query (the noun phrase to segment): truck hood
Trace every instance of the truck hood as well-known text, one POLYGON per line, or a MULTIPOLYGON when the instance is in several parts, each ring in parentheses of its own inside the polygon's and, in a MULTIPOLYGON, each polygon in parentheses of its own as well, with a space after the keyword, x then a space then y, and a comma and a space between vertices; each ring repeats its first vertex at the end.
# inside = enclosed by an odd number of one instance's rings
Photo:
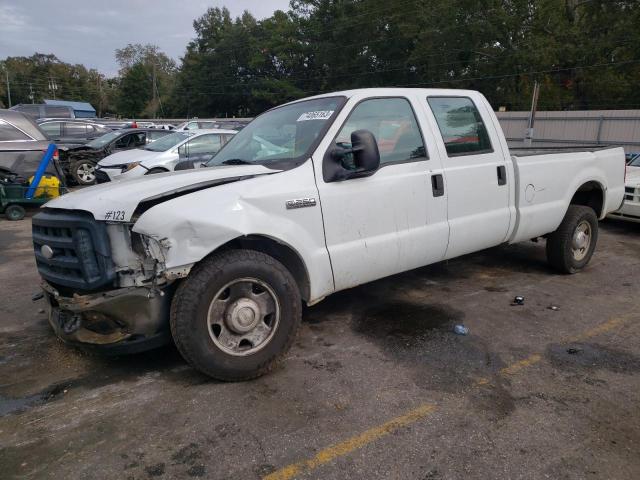
POLYGON ((98 162, 99 166, 105 166, 120 165, 135 162, 139 162, 154 157, 165 152, 157 152, 141 149, 132 149, 115 153, 108 156, 98 162))
POLYGON ((122 181, 105 183, 66 194, 50 201, 46 204, 46 208, 89 211, 96 220, 101 220, 121 222, 129 222, 140 204, 144 202, 149 202, 153 204, 161 203, 164 198, 168 199, 218 185, 247 179, 261 175, 272 174, 278 171, 259 165, 243 165, 239 166, 223 166, 151 175, 122 181))
POLYGON ((626 166, 626 186, 635 187, 640 185, 640 167, 626 166))

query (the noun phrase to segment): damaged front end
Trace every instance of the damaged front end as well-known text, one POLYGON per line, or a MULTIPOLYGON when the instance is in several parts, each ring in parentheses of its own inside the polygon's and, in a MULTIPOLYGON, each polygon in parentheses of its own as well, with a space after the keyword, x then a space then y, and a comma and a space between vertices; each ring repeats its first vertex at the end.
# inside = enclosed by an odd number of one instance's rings
POLYGON ((58 336, 66 342, 77 345, 90 346, 108 353, 128 353, 153 348, 169 341, 169 311, 174 288, 173 281, 165 276, 164 253, 170 246, 167 242, 131 232, 131 223, 97 222, 88 212, 47 209, 33 217, 33 241, 37 267, 43 279, 42 287, 50 307, 49 322, 58 336))

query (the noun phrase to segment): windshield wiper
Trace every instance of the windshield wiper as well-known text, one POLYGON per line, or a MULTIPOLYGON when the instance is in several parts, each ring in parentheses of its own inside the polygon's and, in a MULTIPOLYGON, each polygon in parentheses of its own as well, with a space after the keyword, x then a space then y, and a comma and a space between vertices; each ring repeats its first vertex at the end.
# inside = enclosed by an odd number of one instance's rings
POLYGON ((235 159, 229 159, 221 162, 220 164, 223 165, 250 165, 254 163, 252 162, 237 158, 233 158, 235 159))

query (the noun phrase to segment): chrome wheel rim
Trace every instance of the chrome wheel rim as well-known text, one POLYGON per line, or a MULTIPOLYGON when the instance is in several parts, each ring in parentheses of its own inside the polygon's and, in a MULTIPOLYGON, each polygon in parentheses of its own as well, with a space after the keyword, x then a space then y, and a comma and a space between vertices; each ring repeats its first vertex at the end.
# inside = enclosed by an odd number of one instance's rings
POLYGON ((590 223, 586 221, 581 221, 574 231, 572 239, 572 253, 575 260, 580 261, 584 259, 588 253, 592 238, 592 229, 590 223))
POLYGON ((216 346, 226 353, 235 356, 245 356, 253 354, 265 347, 272 339, 278 327, 280 318, 280 307, 276 294, 268 284, 256 278, 241 278, 228 283, 217 292, 210 304, 207 316, 207 324, 210 337, 216 346))
POLYGON ((77 174, 81 181, 87 183, 92 183, 95 179, 95 168, 93 165, 84 163, 86 164, 80 164, 77 168, 77 174))

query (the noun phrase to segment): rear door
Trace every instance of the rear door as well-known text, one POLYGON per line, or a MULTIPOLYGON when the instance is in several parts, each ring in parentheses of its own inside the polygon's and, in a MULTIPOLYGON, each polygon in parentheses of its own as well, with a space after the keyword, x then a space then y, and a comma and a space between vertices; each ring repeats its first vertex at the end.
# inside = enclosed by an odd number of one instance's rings
POLYGON ((493 123, 487 120, 486 103, 466 96, 428 96, 427 102, 431 119, 440 135, 437 140, 443 163, 446 190, 448 197, 448 218, 450 229, 449 243, 445 258, 450 258, 497 245, 507 240, 511 217, 506 160, 503 155, 493 123))
MULTIPOLYGON (((432 177, 442 174, 437 153, 430 157, 424 139, 425 135, 409 97, 396 96, 358 99, 351 98, 328 134, 330 141, 323 141, 314 159, 325 229, 326 242, 334 272, 335 288, 339 290, 438 261, 444 257, 447 245, 448 229, 446 214, 446 196, 432 189, 432 177), (321 163, 333 160, 325 153, 336 145, 350 149, 351 133, 362 129, 370 131, 376 137, 381 159, 380 167, 372 176, 336 181, 324 181, 321 163)), ((431 133, 427 132, 426 138, 431 138, 431 133)))

